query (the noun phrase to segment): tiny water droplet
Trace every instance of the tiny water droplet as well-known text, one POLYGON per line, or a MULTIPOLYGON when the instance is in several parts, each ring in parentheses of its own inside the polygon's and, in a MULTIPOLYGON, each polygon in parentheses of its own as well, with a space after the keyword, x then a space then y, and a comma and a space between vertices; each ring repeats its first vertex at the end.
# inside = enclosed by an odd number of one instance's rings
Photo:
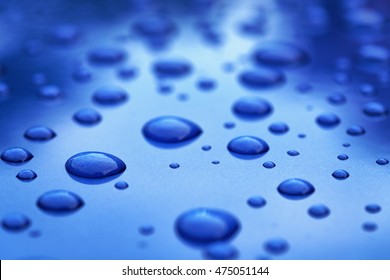
POLYGON ((236 124, 233 122, 226 122, 223 124, 226 129, 231 129, 235 128, 236 124))
POLYGON ((114 186, 116 186, 114 187, 120 190, 123 190, 128 188, 128 186, 129 186, 127 182, 123 181, 119 181, 117 182, 116 182, 114 186))
POLYGON ((29 161, 33 158, 33 155, 27 150, 22 148, 16 147, 12 148, 9 148, 3 151, 1 155, 1 159, 6 162, 9 163, 25 163, 29 161))
POLYGON ((248 70, 244 71, 239 74, 238 78, 242 85, 249 88, 254 89, 266 89, 280 85, 284 83, 286 79, 284 74, 280 71, 274 69, 260 68, 255 70, 248 70))
POLYGON ((216 85, 216 81, 212 79, 206 78, 201 78, 197 83, 197 87, 201 90, 205 91, 209 91, 215 89, 216 85))
POLYGON ((64 190, 53 190, 43 193, 37 200, 37 206, 43 211, 49 214, 58 215, 67 215, 72 214, 79 209, 84 206, 84 202, 82 198, 76 194, 72 192, 64 190))
POLYGON ((375 203, 370 203, 372 204, 367 204, 365 207, 366 212, 370 213, 371 214, 375 214, 380 212, 382 208, 381 207, 380 205, 375 203))
POLYGON ((342 169, 337 169, 339 170, 335 170, 332 174, 332 175, 335 179, 342 180, 347 179, 349 177, 349 173, 346 171, 342 169))
POLYGON ((288 243, 285 239, 278 237, 273 237, 275 238, 271 238, 265 241, 263 246, 266 251, 271 254, 278 255, 283 254, 287 252, 289 248, 289 244, 288 243))
POLYGON ((349 127, 346 132, 347 132, 348 135, 353 136, 359 136, 365 134, 365 129, 361 126, 357 125, 353 125, 349 127))
POLYGON ((142 17, 138 19, 134 22, 132 27, 137 34, 150 39, 156 38, 157 39, 163 39, 163 38, 173 34, 176 30, 176 26, 173 21, 167 18, 160 16, 145 16, 147 17, 142 17))
POLYGON ((123 89, 119 87, 115 86, 103 86, 96 90, 93 94, 93 100, 100 105, 109 106, 122 104, 127 101, 128 97, 128 93, 123 89))
POLYGON ((33 170, 27 169, 20 171, 16 176, 19 180, 27 182, 27 181, 31 181, 38 177, 37 176, 37 175, 33 170))
POLYGON ((268 144, 263 140, 259 138, 252 136, 241 136, 231 140, 228 144, 227 149, 234 155, 242 159, 251 157, 252 158, 261 156, 267 152, 268 152, 269 148, 268 144), (241 156, 246 156, 244 157, 241 156))
POLYGON ((282 122, 275 122, 271 124, 270 124, 268 128, 269 131, 275 135, 282 135, 288 132, 289 131, 289 127, 286 123, 282 122))
POLYGON ((264 99, 254 96, 245 96, 235 101, 232 108, 234 113, 239 117, 243 119, 250 120, 262 119, 268 116, 272 113, 273 109, 272 105, 264 99))
POLYGON ((56 26, 51 30, 50 35, 50 42, 54 45, 61 46, 61 47, 65 46, 69 46, 77 42, 80 37, 81 33, 78 27, 74 25, 70 24, 64 24, 56 26))
POLYGON ((153 234, 155 232, 155 228, 151 225, 144 225, 139 228, 140 235, 141 234, 145 236, 148 236, 153 234))
POLYGON ((361 94, 368 97, 372 97, 376 95, 377 95, 377 89, 374 85, 365 83, 359 86, 359 90, 361 94))
POLYGON ((10 90, 8 84, 4 83, 5 82, 0 82, 0 102, 3 101, 7 100, 9 98, 10 94, 10 90))
POLYGON ((220 161, 216 160, 213 160, 212 163, 213 164, 215 165, 220 164, 220 161))
POLYGON ((275 167, 277 165, 273 162, 271 161, 267 161, 263 163, 263 167, 268 168, 266 169, 271 169, 275 167))
POLYGON ((186 76, 191 73, 192 69, 192 66, 190 62, 186 60, 182 59, 165 59, 167 60, 162 60, 156 61, 153 65, 153 70, 155 74, 159 77, 168 78, 177 78, 186 76))
POLYGON ((352 145, 349 143, 343 143, 343 147, 350 147, 352 145))
POLYGON ((334 128, 339 125, 341 121, 339 117, 336 114, 332 113, 321 113, 316 119, 316 123, 322 128, 327 129, 334 128))
POLYGON ((335 93, 330 95, 327 97, 328 102, 333 105, 342 105, 346 103, 347 102, 347 98, 343 94, 339 93, 335 93))
POLYGON ((92 77, 92 73, 91 72, 88 68, 82 66, 78 66, 74 71, 73 70, 72 77, 74 81, 82 83, 90 81, 92 77))
POLYGON ((305 94, 311 92, 313 89, 313 85, 312 85, 308 83, 301 83, 296 86, 296 90, 300 93, 305 94))
POLYGON ((326 205, 322 204, 316 204, 309 207, 308 211, 307 211, 310 216, 317 219, 321 219, 326 217, 330 215, 330 210, 326 205))
POLYGON ((54 85, 44 85, 40 87, 39 91, 39 95, 42 99, 49 100, 57 100, 63 97, 64 95, 64 94, 60 88, 58 86, 54 85))
POLYGON ((224 242, 216 242, 206 247, 206 248, 203 254, 204 254, 205 259, 218 260, 232 260, 237 259, 237 258, 239 254, 238 250, 232 245, 228 243, 224 242))
POLYGON ((375 162, 379 165, 387 165, 389 162, 389 160, 382 158, 380 159, 379 159, 375 162))
POLYGON ((261 208, 265 206, 267 202, 266 201, 262 196, 253 196, 249 198, 248 197, 247 204, 253 208, 261 208))
POLYGON ((280 194, 284 197, 288 199, 294 200, 298 200, 306 198, 311 195, 315 192, 315 189, 313 185, 307 181, 302 179, 295 178, 291 178, 286 180, 279 184, 279 185, 277 189, 280 194))
POLYGON ((118 75, 120 78, 128 80, 131 79, 135 78, 138 74, 138 69, 132 66, 124 66, 118 70, 118 75))
POLYGON ((337 156, 338 159, 343 161, 348 159, 349 158, 348 155, 344 154, 341 154, 337 156))
POLYGON ((21 213, 17 212, 12 212, 14 213, 9 213, 5 215, 2 219, 1 223, 3 228, 6 230, 16 232, 26 230, 31 224, 31 220, 25 215, 21 213))
POLYGON ((43 126, 33 126, 26 130, 24 134, 24 137, 32 141, 42 141, 40 142, 48 141, 56 137, 56 133, 51 129, 47 127, 43 126))
POLYGON ((288 152, 287 150, 287 154, 290 156, 297 156, 301 154, 297 151, 295 150, 289 150, 288 152))
POLYGON ((228 240, 237 234, 240 228, 240 224, 237 218, 228 212, 223 210, 206 208, 197 208, 188 211, 182 214, 177 218, 175 226, 179 237, 188 242, 200 245, 206 245, 215 242, 228 240))
POLYGON ((209 145, 206 145, 202 146, 202 148, 203 151, 207 151, 211 150, 212 147, 209 145))
POLYGON ((170 168, 175 169, 179 168, 181 166, 177 163, 171 163, 169 166, 170 168))
POLYGON ((107 65, 107 66, 111 65, 116 64, 123 61, 126 57, 126 52, 122 49, 114 47, 98 47, 96 48, 91 50, 88 54, 88 59, 92 64, 103 65, 107 65))

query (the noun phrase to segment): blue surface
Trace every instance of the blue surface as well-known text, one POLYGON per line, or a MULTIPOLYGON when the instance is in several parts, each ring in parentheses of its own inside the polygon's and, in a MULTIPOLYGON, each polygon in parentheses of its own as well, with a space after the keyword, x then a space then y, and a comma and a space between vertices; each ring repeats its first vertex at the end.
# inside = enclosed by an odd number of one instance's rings
MULTIPOLYGON (((228 1, 219 0, 147 1, 136 0, 34 1, 21 0, 0 3, 0 29, 3 35, 0 45, 0 153, 11 147, 22 147, 35 157, 24 163, 0 162, 0 220, 0 259, 200 259, 204 258, 277 259, 390 259, 390 166, 386 162, 390 158, 389 131, 390 49, 389 26, 390 6, 387 1, 322 0, 228 1), (216 236, 210 247, 192 246, 178 234, 175 226, 180 216, 193 210, 203 208, 226 212, 237 218, 240 226, 228 239, 216 236), (69 175, 64 164, 74 155, 88 151, 96 151, 114 155, 126 164, 125 172, 93 181, 69 175), (168 130, 168 140, 174 134, 185 137, 184 143, 153 143, 143 135, 146 122, 163 116, 177 116, 198 125, 201 133, 168 130), (234 155, 227 148, 229 141, 247 135, 262 139, 268 144, 270 150, 250 158, 234 155), (299 200, 286 199, 276 190, 282 182, 292 178, 304 179, 316 189, 311 195, 299 200), (261 114, 261 118, 242 118, 232 108, 238 101, 253 96, 270 103, 272 110, 256 109, 266 103, 244 104, 242 112, 261 114), (35 132, 48 141, 36 141, 25 137, 27 130, 36 126, 48 127, 55 137, 47 139, 45 131, 35 132), (21 181, 16 176, 21 170, 33 170, 38 176, 32 181, 21 181), (267 202, 261 207, 252 207, 247 200, 258 196, 267 202), (60 190, 46 200, 47 212, 36 204, 54 190, 60 190), (339 181, 331 175, 346 170, 350 176, 339 181), (101 92, 97 101, 95 91, 108 87, 124 90, 101 92), (155 62, 169 61, 157 69, 155 62), (67 215, 53 215, 59 209, 67 215), (263 47, 269 50, 257 55, 263 47)), ((194 227, 206 237, 214 234, 210 226, 194 227)), ((224 231, 226 225, 217 223, 216 228, 224 231)))

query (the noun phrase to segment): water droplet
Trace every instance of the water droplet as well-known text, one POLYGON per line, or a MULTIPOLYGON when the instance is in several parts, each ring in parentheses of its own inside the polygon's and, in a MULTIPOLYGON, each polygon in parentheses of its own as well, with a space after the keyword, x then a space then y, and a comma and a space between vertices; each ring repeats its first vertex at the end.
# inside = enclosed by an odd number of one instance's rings
POLYGON ((191 73, 192 69, 192 67, 191 63, 183 59, 168 59, 164 60, 157 61, 153 64, 153 68, 154 72, 158 77, 169 78, 176 78, 183 77, 191 73))
POLYGON ((341 154, 337 156, 338 159, 343 161, 348 159, 349 158, 348 155, 344 154, 341 154))
POLYGON ((140 235, 141 234, 145 236, 148 236, 153 234, 155 232, 155 228, 151 225, 144 225, 139 228, 140 235))
POLYGON ((37 72, 39 73, 34 73, 32 76, 32 81, 35 85, 40 86, 42 86, 46 84, 47 82, 47 78, 45 74, 43 73, 41 73, 37 72))
POLYGON ((371 204, 367 204, 365 207, 366 212, 370 213, 371 214, 375 214, 380 212, 381 210, 381 206, 378 204, 373 203, 371 204))
POLYGON ((5 82, 0 82, 0 101, 4 101, 8 99, 10 95, 10 90, 8 84, 4 83, 5 82))
POLYGON ((27 216, 23 214, 18 212, 13 212, 15 213, 9 213, 4 216, 1 222, 2 223, 2 227, 6 230, 16 232, 26 230, 31 225, 31 221, 27 216))
POLYGON ((220 161, 216 160, 213 160, 212 163, 213 164, 215 165, 220 164, 220 161))
POLYGON ((93 100, 100 105, 110 106, 113 105, 118 105, 122 104, 127 101, 128 97, 128 96, 127 92, 123 89, 119 87, 115 86, 105 86, 96 90, 93 94, 93 100))
POLYGON ((179 93, 177 97, 178 100, 181 101, 187 101, 189 98, 190 97, 189 94, 185 93, 179 93))
POLYGON ((297 137, 304 139, 302 138, 306 138, 306 134, 301 133, 297 135, 299 136, 297 137))
POLYGON ((343 94, 339 93, 335 93, 333 94, 328 96, 327 99, 330 104, 335 105, 342 105, 346 103, 347 102, 347 98, 343 94))
POLYGON ((343 143, 343 147, 350 147, 352 145, 349 143, 343 143))
POLYGON ((136 77, 138 74, 138 69, 132 66, 124 66, 118 70, 118 74, 120 78, 128 80, 128 79, 132 79, 136 77))
POLYGON ((17 147, 13 148, 9 148, 4 151, 3 152, 1 155, 1 159, 6 162, 9 163, 24 163, 30 161, 33 157, 33 156, 30 152, 25 149, 17 147))
POLYGON ((359 86, 359 90, 361 94, 365 96, 370 97, 377 95, 377 88, 373 85, 372 84, 368 84, 364 83, 359 86))
POLYGON ((63 97, 64 95, 62 91, 58 86, 54 85, 44 85, 40 87, 39 91, 39 95, 42 99, 49 100, 57 100, 63 97))
POLYGON ((73 80, 81 83, 90 81, 92 77, 92 75, 89 69, 85 67, 81 66, 79 66, 73 71, 72 76, 73 80))
POLYGON ((163 94, 168 94, 173 92, 174 88, 172 85, 166 84, 160 84, 158 87, 158 91, 163 94))
POLYGON ((209 145, 206 145, 202 146, 202 148, 203 151, 207 151, 211 150, 212 147, 209 145))
POLYGON ((285 81, 285 75, 281 72, 277 70, 270 69, 264 68, 260 68, 255 70, 247 70, 240 73, 238 77, 240 82, 245 86, 252 89, 266 89, 283 84, 285 81))
POLYGON ((275 42, 271 43, 265 43, 260 46, 254 53, 254 58, 257 63, 261 65, 266 65, 274 67, 293 67, 300 66, 307 63, 309 61, 309 57, 307 53, 303 50, 296 46, 286 43, 275 42))
POLYGON ((47 127, 43 126, 33 126, 25 131, 24 136, 26 138, 33 141, 47 141, 53 139, 55 136, 56 138, 56 133, 54 131, 47 127))
POLYGON ((195 123, 189 120, 180 117, 172 116, 163 116, 151 120, 146 123, 143 127, 142 131, 144 135, 148 140, 165 144, 176 144, 181 143, 192 140, 196 138, 202 134, 202 129, 195 123))
POLYGON ((359 60, 363 67, 364 66, 377 66, 386 65, 389 61, 390 57, 390 53, 389 52, 385 47, 377 45, 371 45, 367 44, 360 47, 358 51, 358 56, 359 60))
POLYGON ((332 174, 333 177, 339 180, 343 180, 348 178, 349 177, 349 173, 346 171, 342 169, 337 169, 339 170, 335 170, 332 174))
POLYGON ((246 96, 239 99, 234 103, 232 108, 234 113, 239 117, 243 119, 250 120, 260 119, 264 118, 268 116, 272 113, 273 109, 272 105, 264 99, 258 97, 252 96, 246 96))
POLYGON ((316 119, 316 123, 322 128, 328 129, 333 128, 334 128, 339 125, 341 121, 339 117, 336 114, 332 113, 321 113, 316 119))
POLYGON ((89 108, 83 108, 74 113, 73 118, 76 122, 80 124, 80 125, 89 126, 95 125, 101 122, 102 118, 101 114, 97 111, 95 109, 89 108))
POLYGON ((261 156, 267 152, 268 152, 269 148, 268 144, 263 140, 259 138, 252 136, 242 136, 235 138, 229 142, 227 147, 230 152, 235 156, 243 159, 247 159, 261 156))
POLYGON ((263 167, 268 168, 266 169, 271 169, 275 167, 277 165, 273 162, 271 161, 267 161, 263 163, 263 167))
POLYGON ((171 163, 169 166, 170 168, 175 169, 179 168, 181 166, 177 163, 171 163))
POLYGON ((288 152, 287 150, 287 154, 290 156, 297 156, 301 154, 297 151, 295 150, 289 150, 288 152))
POLYGON ((217 242, 208 246, 207 246, 204 252, 204 256, 206 259, 219 260, 230 260, 237 259, 239 253, 237 249, 232 245, 228 243, 224 242, 217 242))
POLYGON ((288 199, 294 200, 298 200, 306 198, 311 195, 315 192, 315 189, 313 185, 307 181, 306 181, 302 179, 292 178, 293 179, 288 179, 284 181, 280 184, 279 185, 277 189, 280 194, 284 197, 288 199))
POLYGON ((347 84, 351 81, 351 77, 348 73, 342 72, 338 72, 334 75, 333 80, 338 84, 343 85, 347 84))
POLYGON ((263 246, 266 251, 271 254, 277 255, 282 254, 287 252, 289 248, 289 244, 288 243, 285 239, 278 237, 273 237, 275 238, 271 238, 265 241, 263 246))
POLYGON ((116 182, 114 186, 116 186, 114 187, 120 190, 123 190, 128 188, 128 186, 129 186, 127 182, 123 181, 119 181, 117 182, 116 182))
POLYGON ((369 222, 365 222, 362 224, 362 228, 364 231, 371 232, 376 231, 378 229, 378 225, 374 222, 368 221, 369 222))
POLYGON ((366 116, 373 117, 383 117, 387 115, 388 115, 388 110, 382 103, 376 102, 369 102, 365 104, 363 108, 363 111, 366 116))
POLYGON ((357 125, 353 125, 349 127, 346 132, 347 132, 348 135, 353 136, 359 136, 365 134, 365 129, 361 126, 357 125))
POLYGON ((124 162, 116 156, 106 153, 92 151, 94 152, 84 152, 77 154, 73 156, 68 159, 65 165, 67 171, 72 175, 77 177, 93 179, 101 179, 120 174, 126 170, 126 166, 124 162))
POLYGON ((219 241, 225 241, 230 239, 240 230, 240 224, 237 218, 228 212, 223 210, 206 208, 197 208, 188 211, 179 216, 176 221, 176 230, 179 236, 186 241, 200 245, 205 245, 219 241))
POLYGON ((174 22, 164 17, 158 16, 146 16, 138 19, 134 22, 133 27, 134 31, 138 34, 147 38, 163 38, 173 34, 176 29, 174 22))
POLYGON ((55 215, 67 215, 72 214, 79 209, 84 206, 84 202, 81 197, 74 193, 69 191, 63 190, 54 190, 43 193, 38 199, 37 202, 37 206, 42 210, 47 213, 55 215))
POLYGON ((231 129, 235 128, 236 124, 233 122, 226 122, 225 121, 224 126, 226 129, 231 129))
POLYGON ((38 177, 37 176, 37 175, 33 170, 27 169, 20 171, 16 176, 19 180, 24 181, 31 181, 38 177))
POLYGON ((261 208, 265 206, 266 204, 266 200, 261 196, 252 196, 247 200, 247 204, 253 208, 261 208))
POLYGON ((29 236, 32 238, 37 238, 41 236, 42 234, 43 233, 39 230, 32 230, 29 232, 29 236))
POLYGON ((282 135, 288 132, 289 131, 289 127, 286 123, 282 122, 275 122, 271 124, 270 125, 268 128, 269 131, 275 135, 282 135))
POLYGON ((70 24, 63 24, 61 25, 56 26, 51 30, 50 35, 50 42, 55 45, 63 47, 64 46, 69 46, 75 43, 80 37, 80 31, 78 27, 74 25, 70 24))
POLYGON ((126 57, 126 52, 123 50, 119 48, 113 47, 99 47, 92 50, 88 53, 88 59, 92 64, 105 65, 111 65, 116 64, 123 61, 126 57))
POLYGON ((389 162, 389 160, 382 158, 380 159, 379 159, 375 162, 379 165, 387 165, 389 162))
POLYGON ((311 92, 313 89, 313 85, 312 85, 308 83, 301 83, 296 86, 296 90, 300 93, 302 93, 302 94, 311 92))
POLYGON ((308 214, 312 217, 317 219, 321 219, 326 217, 329 216, 330 212, 330 210, 326 205, 322 204, 314 204, 316 205, 312 205, 308 210, 308 214))
POLYGON ((205 91, 209 91, 215 89, 216 85, 216 81, 208 78, 201 78, 197 83, 197 87, 201 90, 205 91))

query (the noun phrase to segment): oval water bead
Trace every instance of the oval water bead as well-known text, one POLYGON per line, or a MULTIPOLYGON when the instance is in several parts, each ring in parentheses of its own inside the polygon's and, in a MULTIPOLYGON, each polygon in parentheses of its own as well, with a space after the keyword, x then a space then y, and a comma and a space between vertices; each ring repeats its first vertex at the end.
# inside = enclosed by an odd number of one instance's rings
POLYGON ((228 121, 230 122, 226 122, 222 125, 227 129, 231 129, 235 128, 236 124, 233 122, 228 121))
POLYGON ((88 60, 93 64, 103 65, 107 65, 107 66, 116 64, 121 62, 124 61, 127 55, 125 51, 123 49, 115 47, 96 47, 88 52, 88 60))
POLYGON ((153 234, 155 232, 155 228, 151 225, 144 225, 139 228, 140 235, 141 234, 145 236, 148 236, 153 234))
POLYGON ((54 190, 43 193, 37 200, 37 206, 43 211, 50 214, 57 215, 65 215, 72 214, 84 206, 84 202, 82 198, 76 194, 72 192, 64 190, 54 190))
POLYGON ((210 245, 206 247, 205 251, 203 253, 205 259, 218 260, 232 260, 237 259, 239 253, 237 249, 237 248, 230 244, 225 242, 217 242, 215 243, 210 245))
POLYGON ((37 175, 33 170, 27 169, 20 171, 16 176, 19 180, 24 181, 31 181, 38 177, 37 176, 37 175))
POLYGON ((261 208, 265 206, 267 202, 266 201, 262 196, 253 196, 249 198, 248 197, 247 204, 253 208, 261 208))
POLYGON ((0 101, 4 101, 8 99, 10 95, 10 90, 8 84, 4 82, 0 82, 0 101))
POLYGON ((96 125, 101 122, 102 118, 101 114, 97 111, 95 109, 89 108, 83 108, 74 113, 73 118, 73 120, 77 122, 78 124, 86 126, 91 126, 96 125))
POLYGON ((346 133, 351 136, 359 136, 365 134, 365 129, 361 126, 357 125, 353 125, 351 126, 347 129, 346 133))
POLYGON ((84 152, 76 154, 69 158, 65 164, 65 168, 71 175, 82 178, 99 179, 105 178, 123 173, 126 169, 126 165, 122 160, 115 156, 110 154, 101 152, 92 151, 90 152, 84 152))
POLYGON ((171 20, 165 17, 159 16, 151 16, 147 16, 141 17, 134 22, 132 27, 135 32, 142 36, 147 37, 165 37, 171 35, 176 31, 176 27, 175 23, 171 20))
POLYGON ((209 91, 215 89, 216 85, 216 81, 212 79, 208 78, 203 78, 197 81, 197 87, 201 90, 205 91, 209 91))
POLYGON ((38 93, 40 98, 47 100, 57 100, 63 97, 64 95, 64 94, 60 87, 59 87, 55 85, 45 85, 41 86, 38 93))
POLYGON ((282 122, 275 122, 271 124, 270 124, 268 128, 268 129, 272 134, 277 135, 282 135, 288 132, 289 131, 289 127, 286 123, 282 122))
POLYGON ((322 128, 328 129, 333 128, 334 128, 339 125, 341 121, 339 117, 336 114, 332 113, 321 113, 316 119, 316 123, 322 128))
POLYGON ((25 163, 29 161, 33 158, 33 156, 28 150, 18 147, 12 147, 14 148, 9 148, 3 151, 1 155, 1 159, 6 162, 9 163, 13 163, 17 164, 21 163, 25 163))
POLYGON ((143 127, 142 131, 145 137, 149 140, 162 143, 169 144, 175 144, 184 142, 192 140, 196 138, 202 134, 202 130, 199 125, 189 120, 180 117, 174 116, 161 116, 163 117, 158 117, 147 122, 143 127))
POLYGON ((1 221, 2 227, 6 230, 14 232, 17 232, 25 230, 31 226, 31 220, 27 216, 22 213, 18 212, 12 212, 14 213, 9 213, 4 216, 1 221))
POLYGON ((346 171, 342 169, 337 169, 339 170, 335 170, 332 174, 333 177, 338 180, 344 180, 348 178, 349 177, 349 173, 346 171))
POLYGON ((366 116, 371 117, 384 117, 388 115, 388 110, 386 106, 381 103, 377 102, 367 102, 363 107, 363 111, 366 116))
POLYGON ((266 169, 271 169, 275 167, 277 165, 273 162, 271 161, 267 161, 263 163, 263 167, 268 168, 266 169))
POLYGON ((172 78, 177 78, 186 76, 192 72, 192 66, 190 62, 186 60, 176 58, 178 59, 169 59, 161 60, 154 62, 153 66, 153 70, 155 74, 159 77, 172 78))
POLYGON ((171 163, 169 166, 170 168, 175 169, 179 168, 181 166, 177 163, 171 163))
POLYGON ((341 154, 337 156, 338 159, 343 161, 348 159, 349 158, 348 155, 344 154, 341 154))
POLYGON ((122 104, 127 101, 128 97, 128 93, 123 89, 121 87, 113 86, 103 86, 96 90, 93 94, 93 100, 100 105, 109 106, 122 104))
POLYGON ((333 105, 342 105, 346 103, 347 102, 347 98, 343 94, 339 93, 334 93, 336 94, 329 95, 327 98, 328 102, 333 105))
POLYGON ((51 30, 50 35, 50 39, 51 43, 60 46, 69 46, 77 42, 80 37, 81 33, 79 28, 75 25, 71 24, 64 24, 56 26, 51 30))
POLYGON ((240 224, 237 218, 228 212, 220 209, 202 208, 197 208, 188 211, 179 216, 176 221, 175 227, 179 237, 188 242, 200 245, 206 245, 220 241, 226 241, 234 237, 238 232, 240 228, 240 224))
POLYGON ((47 127, 43 126, 33 126, 26 130, 24 134, 24 137, 32 141, 37 141, 41 142, 48 141, 56 137, 56 133, 51 129, 47 127))
POLYGON ((380 212, 382 208, 381 207, 380 205, 375 203, 370 203, 372 204, 367 204, 365 207, 366 212, 371 214, 375 214, 380 212))
POLYGON ((260 119, 264 118, 268 116, 272 113, 273 109, 272 105, 266 100, 259 97, 253 96, 246 96, 239 99, 234 103, 232 108, 234 113, 239 117, 243 119, 252 120, 260 119))
POLYGON ((279 237, 275 237, 269 239, 264 242, 263 246, 266 251, 271 254, 278 255, 283 254, 287 252, 289 248, 289 243, 284 239, 279 237))
POLYGON ((228 143, 227 148, 233 155, 257 157, 261 156, 267 152, 268 152, 269 148, 268 144, 262 139, 257 137, 251 136, 241 136, 233 139, 228 143))
POLYGON ((287 154, 290 156, 297 156, 301 154, 297 151, 295 150, 289 150, 288 152, 287 150, 287 154))
POLYGON ((280 42, 270 42, 268 43, 264 43, 259 47, 255 50, 253 55, 255 62, 261 65, 265 65, 275 67, 295 67, 303 65, 309 62, 309 56, 307 52, 297 46, 288 43, 280 42))
POLYGON ((369 222, 364 222, 362 225, 362 229, 365 231, 369 232, 373 232, 377 230, 378 229, 378 225, 374 222, 368 221, 369 222))
POLYGON ((92 75, 91 71, 87 68, 83 66, 80 66, 73 70, 72 77, 74 81, 82 83, 90 81, 92 79, 92 75))
POLYGON ((216 160, 214 160, 213 159, 212 164, 216 165, 220 164, 220 161, 216 160))
POLYGON ((207 151, 211 150, 212 147, 209 145, 206 145, 202 146, 202 148, 203 151, 207 151))
POLYGON ((368 97, 372 97, 376 95, 377 95, 378 92, 376 86, 372 84, 364 83, 359 86, 359 90, 361 94, 368 97))
POLYGON ((128 80, 131 79, 135 78, 138 74, 138 69, 133 66, 122 66, 118 71, 118 75, 120 78, 128 80))
POLYGON ((286 79, 284 73, 278 70, 272 69, 262 68, 254 70, 247 70, 242 72, 237 76, 241 84, 248 88, 257 90, 266 89, 273 87, 278 86, 284 83, 286 79))
POLYGON ((390 59, 390 53, 388 49, 384 47, 379 45, 368 44, 360 47, 358 51, 358 58, 361 64, 366 65, 379 66, 384 65, 388 63, 390 59))
POLYGON ((376 159, 376 163, 379 165, 387 165, 389 162, 389 160, 382 158, 377 160, 376 159))
POLYGON ((310 216, 317 219, 321 219, 326 217, 330 215, 330 210, 326 205, 322 204, 316 204, 309 207, 308 211, 307 211, 310 216))
POLYGON ((115 186, 116 189, 123 190, 128 188, 129 186, 127 182, 123 181, 120 181, 116 182, 114 186, 115 186))
POLYGON ((286 180, 279 184, 277 188, 278 192, 284 197, 291 200, 299 200, 307 198, 315 192, 315 189, 313 185, 307 181, 302 179, 295 178, 291 178, 286 180))

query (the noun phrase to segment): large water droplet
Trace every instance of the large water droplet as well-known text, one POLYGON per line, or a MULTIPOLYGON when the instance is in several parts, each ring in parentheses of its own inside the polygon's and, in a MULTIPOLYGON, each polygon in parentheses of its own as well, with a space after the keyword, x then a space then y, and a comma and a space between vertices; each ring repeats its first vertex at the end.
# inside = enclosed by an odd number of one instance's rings
POLYGON ((289 127, 286 123, 282 122, 275 122, 271 124, 270 124, 268 128, 269 131, 275 135, 282 135, 288 132, 289 131, 289 127))
POLYGON ((172 116, 163 116, 151 120, 146 123, 143 127, 142 131, 145 137, 153 144, 159 143, 166 144, 183 144, 188 141, 192 140, 196 138, 202 133, 202 129, 195 123, 189 120, 180 117, 172 116))
POLYGON ((24 137, 30 140, 35 141, 47 141, 53 139, 56 135, 56 133, 54 131, 47 127, 43 126, 35 126, 26 130, 24 134, 24 137))
POLYGON ((219 260, 230 260, 237 259, 239 253, 237 249, 232 245, 228 243, 224 242, 217 242, 206 247, 206 248, 203 254, 206 259, 219 260))
POLYGON ((387 165, 389 162, 389 160, 382 158, 380 159, 379 159, 375 162, 379 165, 387 165))
POLYGON ((316 123, 322 128, 328 129, 333 128, 334 128, 339 125, 341 121, 339 117, 336 114, 332 113, 321 113, 316 119, 316 123))
POLYGON ((219 241, 225 241, 230 239, 240 230, 240 224, 237 218, 228 212, 223 210, 206 208, 196 208, 188 211, 179 216, 176 221, 176 230, 179 236, 186 241, 194 244, 205 245, 219 241))
POLYGON ((242 136, 235 138, 229 142, 227 147, 230 152, 235 156, 244 159, 249 159, 261 156, 267 152, 268 152, 269 148, 268 144, 263 140, 259 138, 252 136, 242 136))
POLYGON ((280 184, 279 185, 277 189, 280 194, 284 197, 288 199, 294 200, 298 200, 306 198, 311 195, 315 192, 315 189, 313 185, 307 181, 306 181, 302 179, 292 178, 293 179, 288 179, 284 181, 280 184))
POLYGON ((367 204, 365 207, 365 209, 368 213, 373 214, 379 213, 381 210, 382 209, 380 205, 375 203, 370 203, 372 204, 367 204))
POLYGON ((337 169, 339 170, 335 170, 332 174, 332 175, 335 179, 342 180, 347 179, 349 177, 349 173, 346 171, 342 169, 337 169))
POLYGON ((322 204, 314 204, 316 205, 312 205, 308 210, 308 214, 312 217, 317 219, 321 219, 326 217, 329 216, 330 212, 330 210, 326 205, 322 204))
POLYGON ((186 60, 182 59, 164 59, 166 60, 161 60, 157 61, 153 64, 153 68, 154 72, 158 77, 167 78, 176 78, 183 77, 191 73, 192 69, 192 66, 190 62, 186 60))
POLYGON ((128 96, 127 92, 123 89, 119 87, 115 86, 105 86, 96 90, 93 94, 93 100, 100 105, 110 106, 113 105, 118 105, 122 104, 127 101, 128 97, 128 96))
POLYGON ((37 201, 37 206, 42 210, 47 213, 55 215, 68 215, 73 213, 81 208, 85 204, 81 197, 74 193, 69 191, 63 190, 53 190, 45 193, 40 196, 37 201))
POLYGON ((245 86, 252 89, 268 89, 268 88, 283 84, 285 81, 285 75, 281 71, 270 69, 264 68, 260 68, 255 70, 247 70, 240 73, 238 77, 239 81, 245 86))
POLYGON ((4 216, 1 222, 2 226, 5 230, 16 232, 25 230, 31 225, 31 221, 27 216, 23 214, 18 212, 13 212, 15 213, 9 213, 4 216))
POLYGON ((370 117, 383 117, 387 115, 388 115, 388 109, 382 103, 376 102, 369 102, 364 105, 363 110, 364 114, 370 117))
POLYGON ((120 174, 126 170, 126 165, 122 160, 115 156, 107 153, 99 152, 91 151, 93 152, 83 152, 75 155, 68 159, 65 165, 66 169, 71 175, 82 178, 97 179, 101 179, 109 177, 120 174))
POLYGON ((289 246, 288 242, 284 239, 279 237, 273 237, 275 238, 271 238, 265 241, 263 246, 264 248, 268 253, 277 255, 282 254, 288 251, 289 247, 289 246))
POLYGON ((116 64, 123 61, 126 57, 126 52, 122 49, 114 47, 99 47, 92 50, 88 53, 88 57, 89 61, 93 64, 104 65, 111 65, 116 64))
POLYGON ((252 96, 248 96, 238 99, 233 105, 233 112, 239 117, 243 119, 251 120, 264 118, 268 116, 272 113, 273 109, 272 105, 264 99, 258 97, 252 96))
POLYGON ((37 176, 37 175, 33 170, 27 169, 20 171, 16 176, 19 180, 27 182, 27 181, 31 181, 38 177, 37 176))
POLYGON ((30 161, 33 157, 33 156, 30 152, 25 149, 17 147, 13 147, 15 148, 9 148, 2 152, 1 157, 2 160, 8 163, 24 163, 30 161))

